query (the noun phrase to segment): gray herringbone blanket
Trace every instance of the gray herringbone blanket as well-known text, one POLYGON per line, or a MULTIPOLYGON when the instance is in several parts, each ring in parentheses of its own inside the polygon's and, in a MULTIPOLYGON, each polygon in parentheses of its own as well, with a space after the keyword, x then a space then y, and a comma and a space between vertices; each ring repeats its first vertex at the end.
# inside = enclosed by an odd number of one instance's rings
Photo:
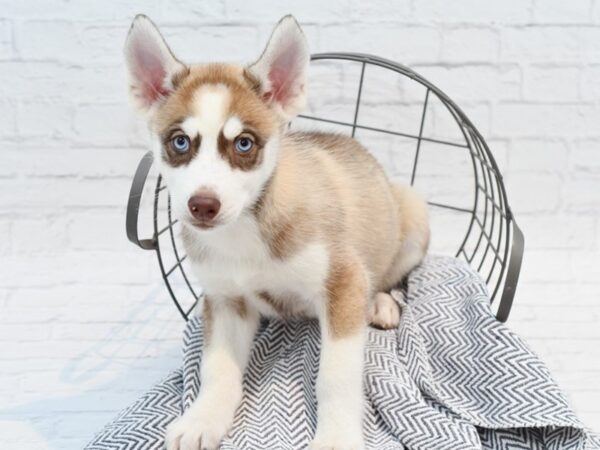
MULTIPOLYGON (((569 407, 546 367, 522 340, 492 316, 485 284, 475 272, 464 263, 449 257, 429 257, 410 275, 400 327, 392 331, 369 330, 364 378, 366 410, 364 433, 369 449, 457 450, 466 449, 600 449, 600 437, 586 430, 569 407)), ((302 449, 308 445, 315 429, 316 415, 314 386, 319 358, 319 327, 315 321, 283 322, 273 320, 263 323, 256 338, 245 380, 245 392, 232 429, 221 449, 302 449)), ((198 318, 189 322, 185 333, 183 368, 175 372, 121 414, 92 440, 86 449, 161 449, 165 427, 193 401, 199 389, 199 368, 202 355, 202 323, 198 318)))

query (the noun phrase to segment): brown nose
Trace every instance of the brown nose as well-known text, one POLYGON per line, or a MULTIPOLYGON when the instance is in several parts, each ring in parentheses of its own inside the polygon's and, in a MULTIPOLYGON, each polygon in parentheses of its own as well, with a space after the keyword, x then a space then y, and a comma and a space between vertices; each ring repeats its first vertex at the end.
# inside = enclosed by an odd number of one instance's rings
POLYGON ((218 213, 221 205, 219 200, 212 194, 206 193, 198 194, 191 197, 188 202, 188 207, 193 217, 198 220, 204 222, 211 221, 218 213))

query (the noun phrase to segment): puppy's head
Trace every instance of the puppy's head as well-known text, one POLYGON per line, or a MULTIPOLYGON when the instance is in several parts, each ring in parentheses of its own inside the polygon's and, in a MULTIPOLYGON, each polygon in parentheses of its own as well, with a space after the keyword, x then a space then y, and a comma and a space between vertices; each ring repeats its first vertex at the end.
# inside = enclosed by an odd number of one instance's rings
POLYGON ((135 102, 146 115, 155 140, 155 156, 170 193, 173 212, 181 220, 202 230, 214 228, 233 222, 256 202, 276 165, 280 136, 289 120, 303 108, 306 100, 306 79, 309 57, 306 39, 293 16, 286 16, 277 24, 265 49, 257 61, 245 67, 227 64, 185 65, 174 56, 155 25, 146 16, 136 16, 126 40, 125 55, 130 77, 130 91, 135 102))

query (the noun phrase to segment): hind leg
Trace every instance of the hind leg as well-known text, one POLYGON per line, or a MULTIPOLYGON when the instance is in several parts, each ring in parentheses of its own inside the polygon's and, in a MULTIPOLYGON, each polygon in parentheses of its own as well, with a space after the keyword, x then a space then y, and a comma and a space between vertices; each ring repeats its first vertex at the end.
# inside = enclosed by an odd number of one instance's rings
POLYGON ((415 191, 411 187, 394 185, 393 191, 398 207, 398 213, 401 239, 395 256, 383 280, 380 290, 387 291, 401 283, 409 273, 413 269, 423 260, 429 246, 430 234, 427 205, 423 198, 415 191))
MULTIPOLYGON (((422 260, 425 254, 427 246, 411 240, 403 242, 386 276, 383 287, 384 291, 388 291, 400 284, 406 277, 422 260)), ((388 292, 378 292, 371 303, 370 308, 370 324, 378 328, 385 329, 394 328, 398 326, 400 317, 400 308, 398 304, 388 292)))
POLYGON ((376 294, 371 305, 370 321, 373 326, 384 329, 394 328, 398 326, 400 317, 400 307, 388 292, 402 282, 409 273, 413 269, 424 259, 429 243, 430 233, 426 202, 411 188, 406 186, 393 186, 394 195, 398 206, 400 231, 401 240, 397 251, 389 268, 379 287, 380 292, 376 294))
POLYGON ((374 300, 371 305, 370 318, 370 324, 376 328, 385 329, 389 329, 396 328, 399 324, 401 314, 399 306, 389 293, 380 292, 375 295, 374 300))

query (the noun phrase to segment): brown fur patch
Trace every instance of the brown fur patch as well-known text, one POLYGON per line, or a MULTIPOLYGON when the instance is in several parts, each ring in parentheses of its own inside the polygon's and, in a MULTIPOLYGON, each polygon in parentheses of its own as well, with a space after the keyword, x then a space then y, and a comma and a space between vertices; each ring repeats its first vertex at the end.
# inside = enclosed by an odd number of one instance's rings
POLYGON ((353 147, 356 147, 356 141, 350 137, 345 135, 334 133, 315 131, 307 132, 302 131, 291 133, 295 136, 312 143, 322 148, 325 148, 331 151, 339 151, 347 153, 349 152, 353 153, 353 147))
MULTIPOLYGON (((272 257, 283 259, 293 254, 306 243, 315 240, 321 240, 335 246, 349 240, 364 247, 356 249, 361 256, 368 251, 374 259, 381 260, 382 253, 380 248, 370 245, 370 239, 365 239, 365 235, 388 235, 387 225, 388 219, 379 212, 387 210, 391 197, 387 183, 377 162, 358 142, 346 136, 327 133, 292 132, 286 134, 282 141, 278 164, 271 181, 252 210, 259 224, 264 241, 268 244, 272 257), (374 221, 374 217, 382 217, 383 226, 374 221)), ((390 262, 384 260, 380 264, 385 267, 390 262)), ((388 256, 384 250, 383 255, 388 256)))
POLYGON ((273 231, 271 238, 268 243, 271 254, 275 257, 280 259, 292 253, 297 247, 297 226, 293 221, 289 220, 278 224, 273 231))
POLYGON ((159 109, 154 122, 155 127, 159 132, 163 132, 177 120, 188 116, 192 113, 194 96, 195 92, 201 87, 207 85, 226 85, 232 97, 232 102, 230 106, 230 114, 238 117, 242 123, 249 126, 264 135, 269 136, 279 127, 279 119, 267 103, 263 101, 255 90, 255 81, 244 75, 244 69, 239 66, 228 64, 208 64, 191 66, 188 73, 177 80, 177 86, 173 92, 159 109))
POLYGON ((191 69, 187 66, 185 66, 184 69, 174 74, 171 79, 171 82, 174 89, 177 89, 185 78, 189 75, 191 69))
POLYGON ((222 158, 229 162, 230 166, 245 171, 252 170, 255 166, 260 165, 263 159, 263 146, 264 144, 262 139, 246 131, 241 134, 246 135, 251 138, 254 143, 254 147, 248 153, 244 154, 239 153, 235 148, 235 140, 228 140, 221 130, 218 140, 218 151, 222 158))
POLYGON ((259 79, 255 76, 248 70, 245 68, 243 71, 243 75, 246 81, 253 91, 257 93, 259 96, 261 93, 261 83, 259 79))
POLYGON ((267 292, 265 291, 261 291, 256 294, 260 299, 270 305, 276 312, 279 316, 286 317, 286 311, 282 302, 278 301, 267 292))
POLYGON ((268 229, 264 228, 263 230, 266 236, 266 242, 273 257, 279 259, 284 259, 294 253, 310 237, 310 233, 304 231, 305 226, 300 218, 303 217, 303 208, 299 208, 293 218, 278 220, 273 222, 268 229))
POLYGON ((314 239, 319 232, 327 233, 329 221, 326 216, 335 215, 338 210, 334 204, 331 209, 327 208, 327 214, 322 214, 322 208, 330 206, 324 202, 323 196, 315 196, 305 190, 305 183, 310 183, 324 191, 330 188, 330 180, 317 173, 305 174, 299 166, 303 164, 303 160, 297 158, 283 147, 275 173, 266 184, 261 194, 253 206, 252 211, 260 227, 262 238, 269 248, 271 256, 278 259, 284 259, 292 255, 306 243, 314 239), (325 225, 322 229, 321 222, 325 225))
POLYGON ((243 319, 247 317, 248 313, 247 305, 245 299, 242 297, 238 297, 231 300, 230 304, 233 309, 238 316, 243 319))
MULTIPOLYGON (((236 116, 247 130, 251 131, 260 150, 264 144, 280 127, 280 120, 275 111, 260 96, 257 86, 258 81, 247 73, 242 67, 229 64, 209 64, 191 66, 185 71, 178 73, 173 79, 174 90, 159 108, 154 118, 153 126, 162 138, 177 129, 179 123, 194 113, 194 95, 201 87, 209 85, 225 85, 231 96, 231 103, 229 107, 228 116, 236 116)), ((262 151, 254 152, 254 155, 235 155, 230 151, 222 153, 240 169, 246 170, 262 161, 262 151)), ((163 139, 163 150, 166 155, 165 160, 173 165, 180 165, 189 162, 196 153, 187 153, 181 156, 173 156, 165 143, 166 139, 163 139)), ((227 146, 222 142, 224 148, 232 148, 233 144, 227 146)), ((190 139, 196 139, 190 135, 190 139)))
POLYGON ((332 337, 344 337, 354 334, 366 325, 367 309, 367 286, 366 275, 357 263, 333 263, 327 282, 328 301, 327 309, 329 328, 332 337))
POLYGON ((200 136, 190 137, 190 149, 184 153, 181 153, 176 150, 172 141, 179 135, 184 135, 183 131, 176 127, 174 127, 164 134, 162 138, 163 148, 162 157, 164 161, 173 167, 177 167, 188 164, 196 155, 199 149, 201 140, 200 136))

